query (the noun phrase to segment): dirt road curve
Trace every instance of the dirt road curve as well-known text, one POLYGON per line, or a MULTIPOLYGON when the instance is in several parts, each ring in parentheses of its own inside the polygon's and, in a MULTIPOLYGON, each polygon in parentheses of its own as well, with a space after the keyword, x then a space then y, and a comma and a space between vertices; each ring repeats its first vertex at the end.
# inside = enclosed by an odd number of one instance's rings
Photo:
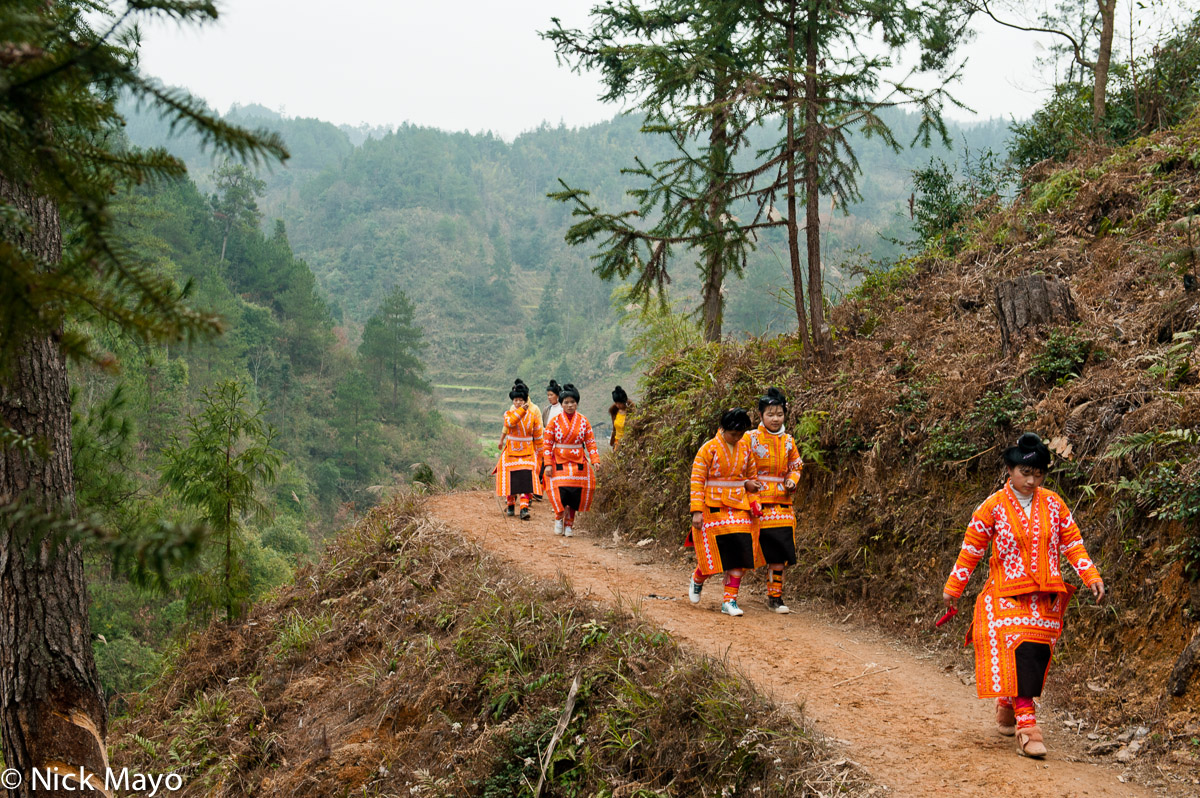
POLYGON ((489 492, 435 496, 429 505, 434 515, 497 555, 532 574, 553 580, 561 569, 579 595, 639 603, 644 614, 694 650, 719 657, 727 653, 743 672, 781 703, 802 704, 805 714, 895 796, 1005 796, 1012 798, 1137 797, 1154 793, 1118 780, 1118 770, 1069 760, 1061 724, 1047 725, 1048 758, 1040 761, 1017 757, 1011 740, 994 732, 992 703, 977 699, 974 690, 931 660, 923 660, 864 629, 832 623, 802 610, 782 617, 766 611, 762 594, 743 592, 744 617, 730 618, 719 613, 720 586, 714 581, 706 588, 702 603, 694 608, 685 598, 686 569, 645 562, 636 549, 611 547, 611 541, 593 537, 555 538, 551 532, 552 513, 546 504, 534 505, 534 521, 524 523, 503 517, 489 492), (772 664, 755 655, 769 646, 778 655, 772 664))

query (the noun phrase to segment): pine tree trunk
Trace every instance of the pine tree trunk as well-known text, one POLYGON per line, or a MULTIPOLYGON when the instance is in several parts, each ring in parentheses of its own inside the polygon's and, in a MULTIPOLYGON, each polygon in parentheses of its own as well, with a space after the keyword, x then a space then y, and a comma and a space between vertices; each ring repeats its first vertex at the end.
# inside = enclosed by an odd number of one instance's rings
MULTIPOLYGON (((107 718, 92 650, 88 602, 80 544, 64 542, 52 554, 48 541, 31 552, 27 529, 6 520, 0 523, 0 705, 5 765, 22 773, 22 786, 9 790, 9 796, 33 796, 31 772, 56 769, 74 790, 36 790, 36 796, 95 794, 78 784, 80 768, 102 786, 108 762, 104 742, 107 718)), ((43 442, 49 450, 41 453, 0 446, 0 506, 19 500, 46 511, 75 515, 71 453, 71 406, 65 359, 51 336, 32 336, 25 341, 7 374, 0 376, 0 416, 11 431, 43 442)), ((0 176, 0 194, 29 215, 33 230, 24 245, 50 264, 62 260, 62 232, 57 206, 0 176)))
POLYGON ((805 306, 804 279, 799 250, 799 227, 797 221, 796 172, 795 109, 796 94, 795 83, 795 47, 796 7, 793 3, 790 12, 788 30, 789 64, 787 118, 787 227, 790 265, 793 282, 793 289, 798 325, 798 332, 806 357, 810 351, 811 341, 807 313, 805 306))
MULTIPOLYGON (((709 342, 720 341, 723 321, 724 299, 722 295, 723 282, 725 274, 725 250, 723 237, 708 242, 705 248, 705 278, 702 290, 702 312, 704 341, 709 342)), ((726 113, 723 109, 714 114, 710 136, 708 193, 707 212, 709 223, 715 229, 723 228, 722 216, 724 212, 723 192, 724 174, 727 170, 727 153, 728 137, 726 113)))
POLYGON ((805 113, 805 176, 806 228, 809 312, 814 350, 818 357, 823 358, 829 356, 829 343, 824 319, 823 276, 820 252, 819 181, 820 131, 818 115, 817 69, 818 65, 818 46, 817 37, 818 11, 811 1, 806 28, 805 113))
POLYGON ((1094 74, 1093 109, 1093 133, 1099 138, 1106 111, 1106 92, 1111 60, 1115 21, 1115 0, 1098 0, 1099 9, 1102 19, 1100 46, 1096 61, 1094 74))

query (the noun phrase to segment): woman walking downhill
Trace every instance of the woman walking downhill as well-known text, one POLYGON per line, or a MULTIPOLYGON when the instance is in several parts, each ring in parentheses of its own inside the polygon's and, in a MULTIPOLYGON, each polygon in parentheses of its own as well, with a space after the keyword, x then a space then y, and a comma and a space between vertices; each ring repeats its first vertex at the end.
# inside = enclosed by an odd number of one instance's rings
POLYGON ((506 499, 506 515, 511 516, 515 515, 515 505, 520 501, 520 520, 530 520, 531 516, 529 507, 531 495, 541 490, 538 484, 538 451, 542 444, 543 432, 538 409, 528 401, 528 387, 518 377, 509 393, 513 405, 504 415, 504 429, 500 444, 500 459, 496 471, 496 494, 506 499))
POLYGON ((737 602, 741 579, 746 569, 763 564, 755 539, 756 529, 753 511, 758 506, 752 495, 762 486, 754 477, 754 465, 749 446, 743 435, 752 425, 747 411, 741 408, 725 410, 720 419, 717 434, 700 448, 694 459, 691 474, 690 509, 692 514, 691 529, 684 545, 694 545, 698 564, 690 579, 688 600, 698 605, 705 581, 714 574, 725 573, 721 612, 734 617, 744 615, 737 602))
POLYGON ((987 498, 974 512, 954 568, 944 587, 943 604, 954 611, 972 572, 992 544, 987 579, 976 601, 968 641, 974 644, 977 690, 980 698, 996 698, 998 733, 1015 737, 1020 755, 1040 758, 1047 753, 1042 731, 1037 724, 1034 699, 1040 696, 1055 644, 1062 633, 1065 611, 1076 588, 1063 582, 1059 562, 1064 555, 1098 602, 1104 599, 1105 587, 1099 572, 1086 551, 1080 532, 1062 498, 1041 486, 1051 463, 1050 451, 1036 434, 1026 433, 1002 455, 1009 477, 1003 488, 987 498))
POLYGON ((572 537, 576 513, 589 510, 595 487, 595 467, 599 462, 599 453, 592 428, 588 420, 578 411, 579 393, 571 383, 560 387, 559 396, 562 411, 549 424, 544 437, 543 454, 545 481, 549 487, 549 495, 555 511, 554 534, 572 537))
POLYGON ((760 549, 768 568, 767 607, 772 611, 783 615, 791 611, 782 600, 784 567, 796 564, 795 517, 793 507, 793 492, 798 484, 803 463, 794 439, 785 429, 787 399, 776 387, 770 387, 757 401, 761 424, 747 436, 754 463, 754 473, 762 488, 758 495, 762 508, 758 537, 760 549))

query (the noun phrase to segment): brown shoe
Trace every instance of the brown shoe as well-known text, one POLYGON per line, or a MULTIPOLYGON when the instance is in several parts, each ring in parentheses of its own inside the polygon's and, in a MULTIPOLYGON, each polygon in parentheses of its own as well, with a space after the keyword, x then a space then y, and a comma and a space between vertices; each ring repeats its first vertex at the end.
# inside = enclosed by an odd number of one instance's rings
POLYGON ((998 730, 1001 735, 1008 736, 1013 736, 1016 732, 1016 724, 1014 708, 1011 704, 1005 704, 997 701, 996 712, 996 721, 998 725, 998 730))
POLYGON ((1019 755, 1034 758, 1043 758, 1047 752, 1039 726, 1034 726, 1017 729, 1016 738, 1019 755))

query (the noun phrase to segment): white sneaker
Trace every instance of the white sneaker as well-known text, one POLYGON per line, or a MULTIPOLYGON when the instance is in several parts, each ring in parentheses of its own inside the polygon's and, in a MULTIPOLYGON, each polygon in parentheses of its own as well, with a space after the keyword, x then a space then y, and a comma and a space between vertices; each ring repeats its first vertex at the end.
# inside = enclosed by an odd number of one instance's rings
POLYGON ((721 609, 721 613, 736 617, 744 615, 744 612, 738 606, 736 600, 723 602, 721 609))
POLYGON ((689 594, 688 592, 689 601, 693 604, 698 604, 701 599, 701 595, 704 585, 702 582, 698 583, 691 577, 689 577, 689 594))
POLYGON ((564 521, 561 519, 556 519, 554 523, 554 535, 564 535, 564 521))
POLYGON ((571 526, 565 526, 563 532, 563 537, 573 537, 573 531, 571 526))

